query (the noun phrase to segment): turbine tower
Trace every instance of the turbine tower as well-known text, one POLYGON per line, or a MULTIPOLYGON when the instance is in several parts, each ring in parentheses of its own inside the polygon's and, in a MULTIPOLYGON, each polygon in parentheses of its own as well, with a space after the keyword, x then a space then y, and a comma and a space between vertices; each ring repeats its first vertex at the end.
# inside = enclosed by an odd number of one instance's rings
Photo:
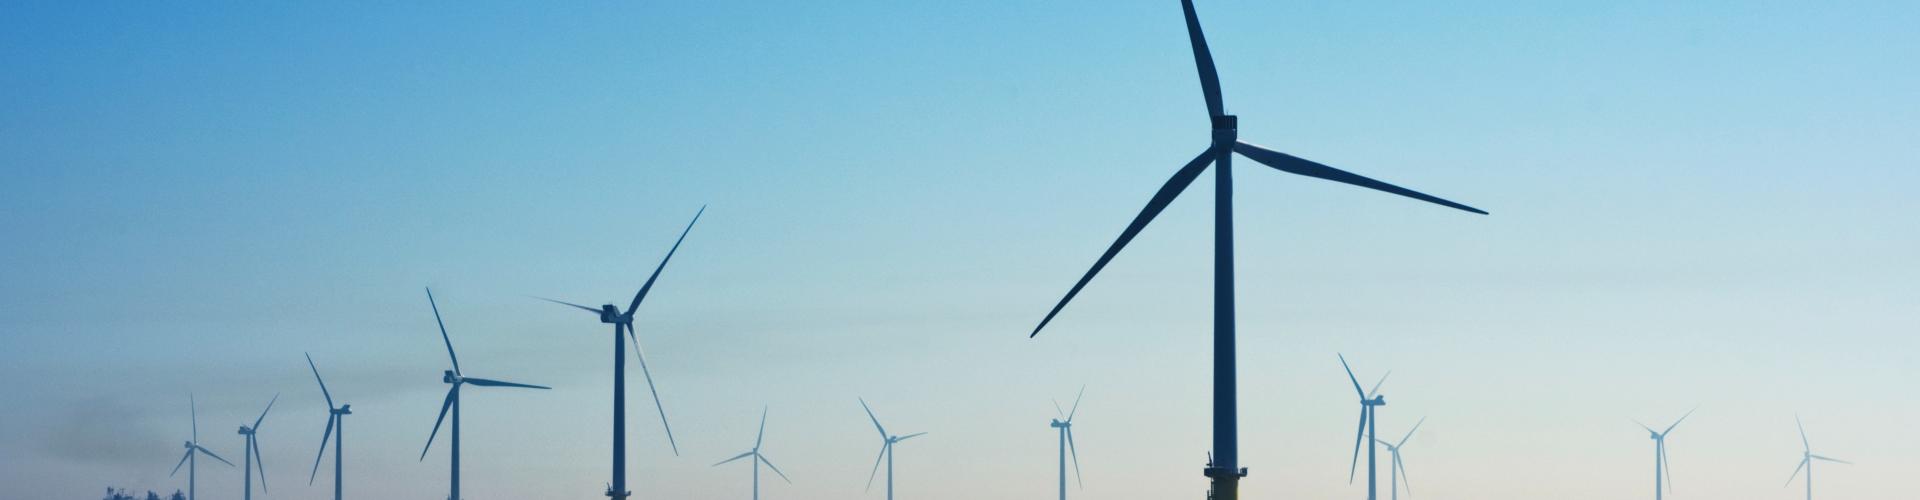
POLYGON ((1065 500, 1067 493, 1066 479, 1067 475, 1067 457, 1071 450, 1073 461, 1076 483, 1083 488, 1084 482, 1077 459, 1077 447, 1075 447, 1071 429, 1073 417, 1077 414, 1077 407, 1084 393, 1084 385, 1077 395, 1071 410, 1062 412, 1058 402, 1054 401, 1058 417, 1050 422, 1050 427, 1058 429, 1059 433, 1059 494, 1061 500, 1065 500))
POLYGON ((635 312, 664 268, 704 210, 704 205, 683 232, 670 250, 639 290, 624 313, 611 303, 597 309, 577 304, 544 298, 542 300, 573 307, 598 315, 600 322, 614 325, 614 380, 612 481, 609 485, 606 495, 615 500, 621 500, 632 493, 626 489, 625 465, 626 453, 624 371, 625 367, 623 331, 634 344, 639 361, 674 454, 678 456, 677 446, 646 363, 644 352, 634 332, 633 324, 635 312))
POLYGON ((310 477, 310 486, 315 480, 320 461, 325 455, 328 439, 332 438, 334 442, 335 459, 334 486, 334 500, 342 500, 342 466, 344 422, 343 417, 352 413, 349 404, 342 404, 336 407, 309 354, 306 358, 327 402, 329 413, 327 425, 310 477))
POLYGON ((1656 500, 1662 499, 1665 492, 1672 491, 1670 463, 1667 457, 1665 440, 1669 433, 1690 415, 1694 410, 1690 410, 1679 419, 1663 430, 1657 431, 1643 423, 1635 422, 1648 431, 1656 446, 1655 481, 1656 500))
POLYGON ((437 309, 437 305, 429 288, 427 294, 443 339, 448 351, 452 369, 444 371, 442 381, 450 386, 433 429, 420 457, 423 460, 443 422, 447 419, 450 410, 452 414, 450 444, 450 487, 449 500, 461 500, 460 490, 460 389, 467 384, 485 387, 510 387, 540 389, 550 389, 550 387, 469 377, 464 376, 460 370, 458 362, 442 319, 437 309))
POLYGON ((1181 1, 1212 130, 1212 143, 1171 177, 1098 260, 1030 334, 1035 336, 1113 257, 1211 165, 1215 165, 1214 305, 1213 312, 1213 416, 1212 457, 1204 473, 1211 481, 1212 500, 1237 500, 1237 481, 1247 474, 1238 459, 1237 410, 1236 390, 1231 158, 1236 153, 1280 171, 1368 188, 1480 214, 1487 212, 1237 140, 1237 117, 1225 112, 1218 76, 1191 0, 1181 1))
MULTIPOLYGON (((1401 440, 1396 443, 1389 443, 1383 440, 1375 440, 1381 445, 1386 446, 1390 454, 1391 465, 1390 484, 1390 499, 1397 500, 1397 493, 1401 488, 1401 484, 1405 479, 1404 465, 1400 452, 1410 438, 1424 422, 1424 416, 1401 440)), ((1411 498, 1410 481, 1407 481, 1406 489, 1411 498)))
POLYGON ((257 469, 260 474, 262 489, 264 493, 267 487, 264 472, 263 459, 260 455, 257 445, 257 431, 268 412, 277 400, 278 395, 276 394, 251 427, 244 425, 239 427, 238 432, 245 440, 243 452, 245 456, 243 469, 245 477, 243 484, 243 499, 251 500, 251 485, 252 473, 257 469))
POLYGON ((1374 433, 1377 420, 1375 413, 1378 407, 1386 405, 1384 398, 1377 393, 1391 371, 1387 372, 1371 390, 1363 392, 1359 383, 1342 355, 1338 355, 1354 389, 1360 400, 1361 407, 1355 441, 1352 463, 1350 467, 1350 485, 1353 480, 1357 467, 1357 462, 1363 438, 1368 445, 1367 452, 1369 460, 1368 491, 1367 500, 1377 500, 1376 460, 1377 440, 1374 433))
POLYGON ((767 413, 767 409, 763 407, 763 413, 759 429, 754 446, 749 451, 714 464, 715 467, 744 458, 754 458, 752 477, 752 500, 759 500, 759 469, 761 464, 763 463, 791 485, 790 479, 765 457, 760 452, 763 441, 767 413))
POLYGON ((903 436, 891 435, 881 425, 863 399, 859 400, 883 439, 883 443, 866 487, 866 491, 870 491, 872 483, 883 459, 887 465, 887 471, 886 496, 887 500, 893 500, 893 448, 896 443, 915 437, 927 434, 923 432, 903 436))
POLYGON ((1810 445, 1799 417, 1796 415, 1796 424, 1803 442, 1803 458, 1787 481, 1786 485, 1790 485, 1794 478, 1798 476, 1802 468, 1806 469, 1806 477, 1804 481, 1806 485, 1807 500, 1813 500, 1812 473, 1814 460, 1818 460, 1851 465, 1852 462, 1827 457, 1811 453, 1810 445))
POLYGON ((199 445, 197 437, 197 404, 190 393, 190 414, 192 429, 191 439, 184 444, 186 450, 181 460, 170 473, 170 477, 176 474, 183 464, 189 469, 189 477, 188 500, 196 500, 197 472, 197 454, 204 454, 231 467, 233 464, 209 450, 199 445))

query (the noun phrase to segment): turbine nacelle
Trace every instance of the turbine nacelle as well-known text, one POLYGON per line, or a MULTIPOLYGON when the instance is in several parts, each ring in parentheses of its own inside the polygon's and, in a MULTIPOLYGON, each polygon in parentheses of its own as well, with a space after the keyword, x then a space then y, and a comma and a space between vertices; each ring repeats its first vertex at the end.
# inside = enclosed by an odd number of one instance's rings
POLYGON ((1050 422, 1050 427, 1055 428, 1069 428, 1072 424, 1069 422, 1065 422, 1055 419, 1050 422))
POLYGON ((1224 115, 1211 117, 1213 137, 1216 146, 1230 148, 1237 140, 1237 116, 1231 115, 1224 115))
POLYGON ((251 435, 255 433, 253 429, 243 425, 239 427, 237 433, 241 435, 251 435))
POLYGON ((352 413, 350 403, 345 405, 341 405, 339 408, 330 410, 330 413, 334 415, 348 415, 352 413))
POLYGON ((1366 406, 1384 406, 1387 404, 1383 395, 1377 395, 1373 398, 1368 400, 1362 400, 1362 404, 1366 406))
POLYGON ((194 442, 190 441, 186 441, 182 446, 190 451, 196 447, 194 442))
POLYGON ((463 378, 455 373, 453 370, 445 370, 443 373, 443 383, 452 384, 459 384, 463 382, 463 378))
POLYGON ((600 318, 603 323, 617 324, 630 323, 632 318, 628 315, 622 315, 614 304, 604 304, 600 310, 600 318))

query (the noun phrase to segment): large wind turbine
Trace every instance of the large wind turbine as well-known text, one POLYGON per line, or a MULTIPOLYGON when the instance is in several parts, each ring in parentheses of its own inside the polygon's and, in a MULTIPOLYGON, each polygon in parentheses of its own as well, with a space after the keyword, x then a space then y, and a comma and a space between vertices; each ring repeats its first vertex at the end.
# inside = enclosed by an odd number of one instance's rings
POLYGON ((259 470, 263 493, 267 488, 263 461, 257 445, 257 431, 268 412, 277 400, 278 394, 276 394, 256 420, 251 427, 245 425, 239 426, 238 433, 245 438, 244 450, 245 458, 243 467, 245 478, 243 485, 244 490, 243 499, 251 500, 251 484, 252 474, 255 470, 259 470))
POLYGON ((1077 414, 1077 407, 1084 393, 1084 385, 1077 395, 1071 410, 1062 412, 1058 402, 1054 402, 1058 416, 1050 422, 1050 427, 1058 429, 1059 437, 1059 495, 1062 500, 1066 500, 1067 490, 1066 482, 1067 476, 1067 457, 1071 450, 1076 481, 1083 488, 1084 482, 1077 459, 1077 448, 1074 444, 1073 435, 1071 430, 1073 417, 1077 414))
POLYGON ((763 413, 759 429, 754 446, 749 451, 714 464, 715 467, 744 458, 754 458, 752 477, 752 500, 759 500, 759 469, 761 464, 763 463, 791 485, 790 479, 759 452, 763 442, 766 419, 767 409, 763 407, 763 413))
POLYGON ((1796 424, 1803 442, 1803 458, 1785 484, 1790 485, 1793 479, 1798 476, 1801 469, 1806 469, 1806 482, 1807 499, 1812 500, 1813 496, 1812 478, 1813 462, 1817 460, 1846 464, 1852 464, 1851 462, 1827 457, 1811 453, 1810 445, 1799 417, 1796 415, 1796 424))
MULTIPOLYGON (((1400 452, 1410 438, 1424 422, 1424 416, 1401 440, 1395 443, 1389 443, 1383 440, 1375 440, 1381 445, 1386 446, 1390 454, 1391 466, 1390 499, 1397 500, 1397 494, 1405 477, 1404 466, 1400 452)), ((1407 481, 1407 488, 1411 498, 1410 481, 1407 481)))
POLYGON ((896 443, 927 433, 923 432, 902 436, 888 434, 884 428, 879 422, 862 398, 861 403, 883 439, 883 443, 867 485, 866 489, 870 491, 874 477, 878 470, 881 460, 886 461, 888 473, 886 487, 886 500, 893 500, 893 448, 896 443))
POLYGON ((1655 482, 1656 500, 1662 499, 1665 491, 1672 491, 1670 465, 1666 451, 1665 440, 1669 433, 1690 415, 1694 410, 1690 410, 1679 419, 1663 430, 1657 431, 1643 423, 1635 422, 1650 433, 1650 437, 1656 445, 1655 482))
POLYGON ((181 460, 170 473, 170 477, 176 474, 182 465, 186 465, 189 471, 189 477, 188 500, 195 500, 196 496, 197 476, 197 454, 204 454, 231 467, 233 464, 209 450, 199 445, 197 437, 197 404, 190 393, 190 414, 192 429, 192 439, 184 443, 186 450, 181 460))
POLYGON ((351 414, 350 404, 342 404, 336 407, 309 354, 307 359, 326 400, 329 411, 328 421, 310 477, 310 486, 317 477, 317 469, 326 451, 328 439, 334 439, 335 461, 334 486, 334 500, 342 500, 342 476, 343 450, 344 416, 351 414))
POLYGON ((677 446, 646 363, 644 352, 633 330, 634 314, 668 262, 704 210, 704 205, 676 241, 673 246, 636 294, 624 314, 614 304, 607 304, 598 309, 572 303, 542 298, 547 301, 578 308, 598 315, 601 322, 614 325, 614 384, 612 481, 606 495, 616 500, 623 498, 631 494, 626 488, 625 467, 625 411, 624 369, 625 365, 623 331, 634 344, 642 369, 674 454, 678 456, 677 446))
POLYGON ((463 385, 469 384, 486 387, 511 387, 541 389, 550 389, 550 387, 469 377, 464 376, 460 370, 456 356, 443 322, 437 309, 437 305, 429 288, 427 294, 450 358, 452 369, 444 371, 442 381, 450 386, 438 418, 420 457, 423 460, 442 424, 446 419, 450 409, 452 414, 450 445, 450 489, 449 500, 461 500, 460 489, 460 390, 463 385))
POLYGON ((1225 112, 1218 76, 1191 0, 1181 1, 1188 33, 1212 127, 1212 143, 1166 182, 1116 240, 1031 333, 1035 336, 1109 261, 1211 164, 1218 167, 1215 171, 1214 305, 1213 322, 1214 343, 1212 460, 1204 472, 1211 480, 1211 497, 1215 500, 1237 500, 1237 481, 1247 473, 1238 461, 1233 266, 1231 158, 1234 152, 1281 171, 1368 188, 1480 214, 1487 212, 1237 140, 1237 118, 1225 112))
POLYGON ((1355 376, 1342 355, 1338 356, 1360 400, 1361 407, 1352 462, 1350 466, 1350 483, 1354 480, 1362 439, 1366 440, 1369 461, 1368 490, 1367 500, 1377 499, 1376 462, 1377 439, 1374 434, 1377 421, 1375 414, 1377 408, 1386 404, 1384 397, 1378 394, 1378 390, 1391 372, 1387 372, 1370 391, 1363 391, 1355 376))

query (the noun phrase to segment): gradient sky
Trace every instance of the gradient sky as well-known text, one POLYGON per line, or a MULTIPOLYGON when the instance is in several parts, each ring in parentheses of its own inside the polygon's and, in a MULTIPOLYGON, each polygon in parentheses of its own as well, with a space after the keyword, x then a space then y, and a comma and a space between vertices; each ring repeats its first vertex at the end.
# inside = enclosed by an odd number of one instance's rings
MULTIPOLYGON (((167 473, 188 434, 187 394, 198 395, 204 443, 238 459, 237 426, 281 394, 261 433, 273 499, 325 499, 330 488, 303 484, 326 416, 300 353, 312 352, 337 397, 354 405, 347 436, 350 496, 435 499, 445 494, 445 448, 416 461, 440 401, 445 358, 421 286, 433 285, 467 373, 555 386, 554 391, 471 390, 465 403, 467 498, 597 498, 608 475, 608 328, 528 294, 594 304, 627 300, 696 208, 711 206, 643 308, 638 325, 684 454, 673 457, 633 373, 630 477, 637 498, 745 499, 748 470, 708 465, 749 448, 761 405, 772 407, 765 451, 795 482, 766 485, 765 498, 881 498, 861 490, 879 443, 855 399, 865 396, 891 430, 932 432, 898 448, 901 499, 1052 498, 1055 471, 1052 399, 1088 385, 1077 427, 1087 498, 1199 498, 1208 435, 1211 184, 1191 188, 1036 340, 1025 335, 1178 165, 1206 146, 1207 124, 1176 1, 474 3, 339 5, 13 2, 0 11, 0 389, 0 479, 8 498, 92 498, 102 487, 185 488, 167 473)), ((1399 5, 1212 0, 1198 6, 1244 139, 1491 210, 1486 218, 1237 163, 1242 437, 1245 498, 1357 498, 1365 489, 1345 481, 1356 405, 1334 354, 1343 351, 1365 379, 1392 368, 1380 432, 1395 435, 1428 416, 1405 455, 1421 499, 1611 499, 1650 496, 1653 445, 1631 419, 1661 424, 1700 407, 1670 440, 1677 499, 1791 499, 1801 490, 1781 487, 1798 458, 1797 411, 1819 452, 1858 463, 1820 468, 1817 487, 1828 498, 1917 498, 1919 421, 1920 239, 1920 5, 1913 2, 1459 2, 1399 5)), ((201 470, 204 498, 236 498, 238 470, 201 470)))

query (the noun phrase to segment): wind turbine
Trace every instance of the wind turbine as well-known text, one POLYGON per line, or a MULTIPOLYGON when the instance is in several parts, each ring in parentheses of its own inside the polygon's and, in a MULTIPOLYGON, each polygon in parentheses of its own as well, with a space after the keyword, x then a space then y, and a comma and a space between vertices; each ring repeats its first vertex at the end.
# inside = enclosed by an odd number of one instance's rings
POLYGON ((598 315, 601 322, 614 325, 614 385, 612 482, 606 495, 618 500, 631 494, 626 488, 625 465, 626 460, 624 366, 625 368, 623 330, 634 344, 642 369, 674 454, 678 456, 677 446, 647 366, 643 350, 633 330, 634 313, 680 244, 704 210, 704 205, 683 232, 665 257, 633 298, 624 314, 614 304, 607 304, 598 309, 577 304, 544 298, 540 299, 588 311, 598 315))
POLYGON ((1665 440, 1669 433, 1690 415, 1694 410, 1690 410, 1679 419, 1663 430, 1657 431, 1643 423, 1635 422, 1650 433, 1650 437, 1656 444, 1655 484, 1656 500, 1663 498, 1664 492, 1672 491, 1670 465, 1666 451, 1665 440))
POLYGON ((758 434, 754 445, 749 451, 714 464, 715 467, 744 458, 754 458, 752 480, 753 478, 752 500, 758 500, 760 488, 759 473, 759 466, 763 463, 791 485, 791 480, 759 452, 763 442, 767 411, 763 406, 763 413, 758 434))
POLYGON ((1191 0, 1181 1, 1212 130, 1212 143, 1168 180, 1116 240, 1029 335, 1036 335, 1114 256, 1212 164, 1218 167, 1215 171, 1214 303, 1213 322, 1214 345, 1212 458, 1204 474, 1211 479, 1211 496, 1216 500, 1237 500, 1237 481, 1247 473, 1238 461, 1233 253, 1231 160, 1234 152, 1280 171, 1368 188, 1480 214, 1484 211, 1237 140, 1237 116, 1226 114, 1217 73, 1191 0))
POLYGON ((444 371, 442 381, 450 386, 438 418, 420 457, 422 461, 451 409, 452 416, 450 444, 450 489, 449 500, 461 500, 460 491, 460 388, 467 384, 486 387, 511 387, 541 389, 550 389, 550 387, 469 377, 464 376, 460 370, 457 358, 429 287, 427 294, 451 361, 452 369, 444 371))
POLYGON ((893 455, 892 451, 895 444, 908 439, 926 434, 926 432, 922 432, 903 436, 890 435, 879 422, 862 398, 861 403, 883 439, 883 445, 880 451, 866 487, 867 491, 870 491, 873 480, 882 459, 886 462, 888 474, 886 486, 887 500, 893 500, 893 455))
POLYGON ((1342 355, 1338 355, 1343 366, 1360 400, 1361 407, 1352 462, 1350 466, 1350 484, 1354 479, 1362 438, 1368 443, 1367 454, 1369 459, 1368 500, 1377 499, 1376 462, 1377 439, 1374 434, 1377 419, 1375 413, 1378 407, 1386 405, 1385 398, 1377 393, 1391 371, 1387 372, 1371 390, 1363 392, 1359 383, 1342 355))
POLYGON ((1084 484, 1077 458, 1077 448, 1074 444, 1071 430, 1073 417, 1077 414, 1077 407, 1084 393, 1084 385, 1077 395, 1071 410, 1062 412, 1057 400, 1054 403, 1058 417, 1050 422, 1050 427, 1059 429, 1059 495, 1062 500, 1066 499, 1067 457, 1070 450, 1072 454, 1076 481, 1083 489, 1084 484))
POLYGON ((1790 485, 1794 478, 1798 476, 1801 469, 1806 469, 1806 476, 1807 500, 1813 500, 1813 491, 1811 481, 1813 460, 1818 460, 1852 465, 1851 462, 1827 457, 1811 453, 1810 445, 1799 417, 1796 415, 1796 424, 1803 442, 1803 458, 1787 481, 1786 485, 1790 485))
POLYGON ((243 469, 245 478, 243 485, 244 490, 243 498, 250 500, 251 496, 251 482, 253 470, 259 470, 263 493, 267 488, 263 460, 257 446, 257 431, 268 412, 277 400, 278 394, 276 394, 251 427, 244 425, 239 427, 238 434, 244 437, 245 441, 243 452, 245 456, 243 469))
MULTIPOLYGON (((1424 416, 1401 440, 1396 443, 1389 443, 1383 440, 1375 440, 1381 445, 1386 446, 1390 454, 1391 463, 1390 498, 1397 500, 1397 493, 1401 488, 1402 479, 1405 475, 1403 463, 1400 452, 1409 439, 1425 420, 1424 416)), ((1408 480, 1406 488, 1411 498, 1410 483, 1408 480)))
POLYGON ((334 486, 334 500, 342 500, 342 466, 344 422, 343 417, 352 413, 349 404, 343 404, 336 407, 309 354, 307 359, 328 405, 329 413, 327 425, 310 477, 310 486, 317 476, 317 469, 325 453, 328 439, 334 439, 335 461, 334 486))
POLYGON ((186 465, 189 471, 189 477, 188 500, 196 499, 197 471, 197 454, 204 454, 231 467, 233 464, 209 450, 199 445, 197 437, 197 404, 190 393, 190 415, 192 427, 192 439, 184 443, 186 450, 181 460, 170 473, 170 477, 176 474, 182 465, 186 465))

